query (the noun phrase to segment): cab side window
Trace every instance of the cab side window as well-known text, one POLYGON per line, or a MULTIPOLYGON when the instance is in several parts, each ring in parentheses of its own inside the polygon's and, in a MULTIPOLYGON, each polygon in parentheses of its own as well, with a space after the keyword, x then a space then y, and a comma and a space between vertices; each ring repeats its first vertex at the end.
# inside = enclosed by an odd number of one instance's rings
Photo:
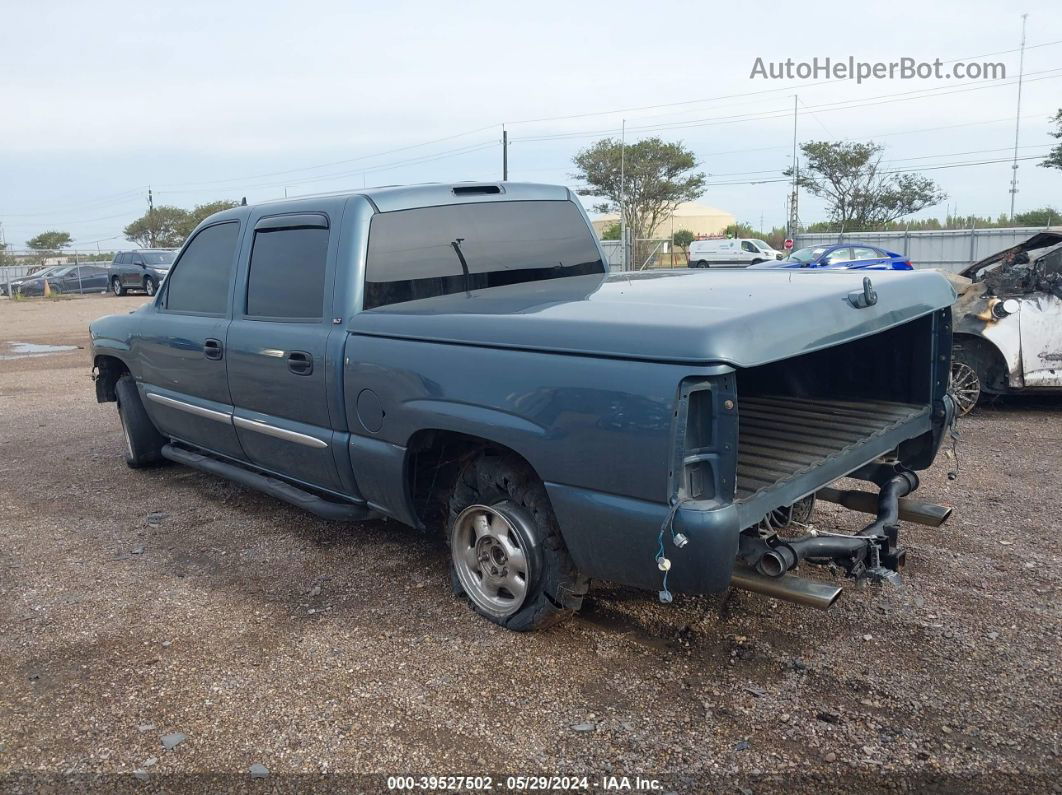
POLYGON ((206 227, 192 239, 172 268, 166 282, 165 308, 170 311, 222 315, 227 311, 229 290, 233 277, 235 254, 238 241, 239 222, 227 222, 206 227))
POLYGON ((742 241, 741 246, 742 250, 747 252, 754 253, 759 253, 758 249, 749 241, 742 241))
MULTIPOLYGON (((265 227, 259 226, 255 232, 248 277, 246 315, 250 317, 318 320, 322 317, 329 232, 322 215, 316 225, 265 227)), ((286 223, 282 217, 276 223, 286 223)))

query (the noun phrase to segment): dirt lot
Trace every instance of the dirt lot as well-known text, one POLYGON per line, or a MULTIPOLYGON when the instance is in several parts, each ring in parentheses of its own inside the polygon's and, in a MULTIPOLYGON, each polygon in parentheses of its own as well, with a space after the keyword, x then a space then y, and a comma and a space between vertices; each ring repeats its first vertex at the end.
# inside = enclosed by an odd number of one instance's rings
MULTIPOLYGON (((680 597, 665 607, 651 595, 596 582, 587 613, 547 633, 517 636, 478 618, 450 594, 443 544, 398 524, 332 525, 243 488, 180 468, 127 470, 114 406, 95 404, 86 350, 4 359, 11 341, 87 346, 88 319, 134 308, 145 299, 92 296, 73 301, 0 302, 0 770, 0 786, 33 788, 39 781, 23 774, 131 774, 168 787, 192 781, 168 774, 231 773, 230 784, 250 783, 249 767, 261 763, 276 786, 294 773, 581 774, 655 777, 677 792, 915 788, 948 791, 1052 791, 1061 766, 1060 645, 1062 401, 1022 400, 979 411, 962 423, 958 480, 945 477, 952 462, 943 456, 925 478, 920 497, 957 507, 944 528, 903 527, 909 561, 901 588, 849 588, 831 612, 819 612, 744 593, 729 599, 680 597), (162 737, 176 731, 187 737, 171 751, 162 737)), ((826 505, 813 518, 821 529, 853 529, 860 518, 826 505)), ((383 789, 383 779, 339 778, 333 786, 383 789)))

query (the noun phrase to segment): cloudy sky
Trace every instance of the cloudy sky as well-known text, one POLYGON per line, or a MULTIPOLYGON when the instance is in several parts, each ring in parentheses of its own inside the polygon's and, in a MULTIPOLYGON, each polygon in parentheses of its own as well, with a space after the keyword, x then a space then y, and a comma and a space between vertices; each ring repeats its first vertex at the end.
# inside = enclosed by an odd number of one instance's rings
MULTIPOLYGON (((790 162, 793 95, 799 95, 799 140, 873 139, 887 146, 886 160, 895 168, 925 167, 950 195, 947 203, 930 212, 998 214, 1008 210, 1022 10, 1029 14, 1021 129, 1018 209, 1062 203, 1062 173, 1035 166, 1051 144, 1049 119, 1062 105, 1062 14, 1056 0, 1030 0, 1019 7, 1003 2, 893 2, 859 6, 848 2, 711 3, 658 0, 651 2, 345 2, 284 3, 256 0, 157 2, 6 2, 0 37, 0 219, 8 243, 17 246, 46 228, 68 230, 82 249, 119 246, 122 227, 145 210, 148 185, 157 203, 186 206, 221 198, 257 200, 380 184, 500 178, 502 123, 511 132, 510 179, 571 184, 571 156, 598 138, 617 134, 625 119, 628 141, 650 135, 682 141, 695 152, 711 184, 702 200, 758 227, 784 223, 786 186, 775 181, 790 162), (910 58, 1002 62, 1008 73, 1003 80, 769 80, 749 78, 754 62, 817 57, 874 62, 910 58)), ((823 205, 805 197, 802 221, 821 220, 823 205)))

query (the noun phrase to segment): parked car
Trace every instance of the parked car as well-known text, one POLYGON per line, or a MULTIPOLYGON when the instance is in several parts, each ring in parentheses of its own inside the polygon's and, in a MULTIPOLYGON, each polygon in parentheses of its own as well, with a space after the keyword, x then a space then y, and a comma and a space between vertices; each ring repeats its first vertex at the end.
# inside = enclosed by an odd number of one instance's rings
POLYGON ((98 293, 106 291, 108 280, 108 268, 97 264, 53 266, 37 272, 11 281, 7 286, 8 290, 23 296, 43 296, 45 280, 49 283, 50 290, 57 293, 98 293))
POLYGON ((403 186, 233 208, 202 221, 183 248, 155 299, 133 312, 101 318, 90 327, 97 400, 117 402, 128 465, 137 468, 169 460, 235 480, 327 518, 354 522, 385 516, 447 538, 453 587, 486 618, 518 631, 544 626, 580 607, 592 576, 657 591, 666 603, 673 592, 720 592, 732 585, 824 608, 841 593, 837 585, 788 575, 799 563, 835 563, 853 577, 891 579, 904 560, 897 517, 939 525, 948 510, 902 499, 919 485, 915 471, 929 467, 954 414, 948 384, 953 289, 939 273, 807 275, 683 270, 611 274, 579 199, 565 187, 509 183, 403 186), (812 493, 878 516, 854 535, 777 536, 775 517, 812 493), (822 490, 845 475, 873 483, 877 491, 822 490))
POLYGON ((173 263, 176 251, 167 249, 137 249, 116 253, 110 267, 109 280, 110 288, 115 295, 122 296, 131 290, 142 291, 153 297, 173 263))
POLYGON ((1062 233, 1045 232, 1034 235, 1024 242, 970 265, 953 278, 959 296, 954 307, 954 345, 952 375, 952 390, 962 414, 970 412, 982 397, 1031 390, 1041 392, 1062 391, 1062 233))
POLYGON ((768 268, 801 268, 871 270, 913 270, 913 265, 904 255, 867 244, 848 242, 829 246, 818 246, 803 248, 793 252, 788 257, 776 262, 765 262, 753 267, 768 268))
POLYGON ((781 259, 784 255, 770 247, 766 242, 758 239, 721 239, 694 240, 689 247, 689 268, 728 267, 745 267, 752 264, 781 259))

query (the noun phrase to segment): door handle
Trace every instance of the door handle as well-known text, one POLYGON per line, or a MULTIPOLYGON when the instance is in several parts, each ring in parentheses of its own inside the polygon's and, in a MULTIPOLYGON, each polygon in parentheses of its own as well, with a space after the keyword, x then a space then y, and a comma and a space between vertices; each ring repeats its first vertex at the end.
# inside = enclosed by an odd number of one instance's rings
POLYGON ((311 354, 301 351, 292 351, 288 357, 288 367, 291 372, 297 375, 306 376, 312 374, 313 370, 313 358, 311 354))
POLYGON ((205 358, 213 360, 221 360, 223 357, 223 346, 220 340, 211 338, 205 340, 203 345, 205 358))

